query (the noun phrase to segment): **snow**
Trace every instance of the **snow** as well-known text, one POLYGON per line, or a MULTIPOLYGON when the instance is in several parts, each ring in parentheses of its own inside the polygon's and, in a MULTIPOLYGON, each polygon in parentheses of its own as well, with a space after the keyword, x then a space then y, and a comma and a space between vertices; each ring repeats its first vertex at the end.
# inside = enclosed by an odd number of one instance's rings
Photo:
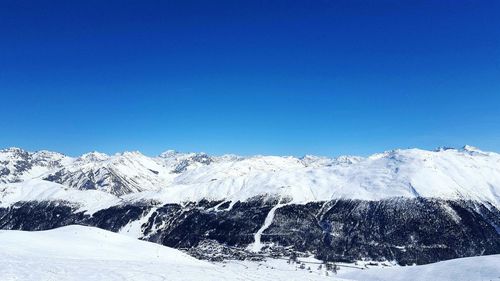
POLYGON ((264 246, 262 242, 261 243, 261 238, 264 231, 269 228, 273 221, 276 210, 285 205, 287 204, 284 204, 280 203, 271 208, 271 209, 265 219, 264 223, 260 229, 255 233, 254 238, 254 242, 248 246, 248 249, 254 252, 259 252, 264 246))
POLYGON ((118 233, 134 238, 140 238, 144 236, 142 229, 142 225, 145 224, 157 209, 158 208, 151 208, 151 209, 146 215, 139 219, 130 222, 126 225, 120 229, 118 233))
POLYGON ((138 152, 126 152, 110 156, 95 152, 76 158, 70 158, 57 153, 45 152, 29 153, 18 149, 0 150, 0 172, 3 166, 11 171, 15 171, 14 159, 19 160, 23 157, 42 158, 30 170, 21 172, 14 177, 10 174, 0 177, 0 190, 7 190, 12 180, 19 179, 27 186, 33 183, 32 179, 41 179, 45 175, 60 172, 64 175, 59 183, 73 189, 88 189, 85 184, 91 178, 97 183, 96 189, 116 195, 125 201, 152 200, 168 203, 207 200, 244 201, 256 196, 273 196, 290 199, 292 203, 299 204, 314 201, 325 201, 333 199, 347 199, 378 200, 395 197, 415 198, 420 197, 458 200, 463 199, 489 203, 500 207, 500 154, 482 151, 469 145, 459 149, 443 149, 432 151, 416 149, 394 150, 376 154, 369 157, 343 156, 336 158, 306 156, 302 158, 271 156, 257 156, 243 157, 232 155, 212 157, 202 153, 180 153, 170 150, 157 157, 148 157, 138 152))
POLYGON ((453 199, 465 199, 491 203, 498 206, 500 191, 500 155, 495 153, 480 153, 461 150, 428 151, 416 149, 407 150, 396 150, 374 155, 367 158, 342 158, 338 161, 332 161, 324 165, 317 164, 326 161, 323 159, 312 161, 310 156, 305 163, 296 157, 257 156, 231 161, 216 162, 187 171, 174 178, 171 184, 158 192, 148 192, 132 195, 143 198, 156 199, 168 202, 198 201, 202 199, 225 200, 244 200, 260 195, 273 195, 292 199, 295 204, 314 201, 323 201, 338 198, 370 200, 377 200, 394 197, 405 197, 410 198, 419 197, 453 199))
MULTIPOLYGON (((337 276, 331 273, 326 277, 324 269, 319 269, 317 264, 306 263, 306 269, 299 269, 297 264, 288 264, 285 260, 269 259, 263 262, 241 261, 229 261, 225 263, 212 263, 198 260, 174 249, 96 228, 73 225, 47 231, 30 232, 7 230, 0 230, 0 278, 5 281, 64 280, 76 281, 113 280, 204 280, 208 281, 241 280, 355 280, 361 281, 406 280, 464 281, 475 280, 500 280, 500 255, 485 256, 457 259, 419 266, 381 266, 369 267, 363 270, 347 267, 340 267, 337 276)), ((319 262, 312 258, 300 258, 304 262, 319 262)))
POLYGON ((0 276, 3 281, 66 280, 92 281, 97 280, 205 280, 209 281, 242 280, 332 280, 318 274, 314 274, 304 271, 295 271, 284 263, 275 264, 281 268, 267 267, 251 262, 234 262, 213 264, 195 259, 177 250, 148 242, 142 241, 118 234, 95 228, 80 226, 68 226, 62 228, 46 231, 34 232, 12 231, 0 230, 0 276))
POLYGON ((83 259, 108 260, 125 260, 130 261, 155 260, 188 265, 196 264, 203 265, 203 262, 196 260, 188 255, 173 249, 156 244, 135 239, 97 228, 85 226, 73 225, 52 230, 31 232, 26 231, 8 230, 0 230, 1 252, 5 254, 28 254, 58 258, 83 259))
POLYGON ((72 189, 59 184, 41 180, 39 179, 33 179, 25 182, 11 183, 0 185, 0 207, 7 207, 17 202, 30 201, 63 201, 71 203, 78 207, 78 211, 85 211, 90 214, 102 209, 118 204, 123 201, 117 197, 105 192, 94 190, 88 190, 84 191, 72 189))
POLYGON ((80 189, 84 188, 87 181, 91 179, 100 184, 96 188, 112 193, 118 193, 137 192, 145 190, 157 190, 169 184, 169 179, 173 177, 169 175, 169 171, 153 159, 146 156, 138 152, 126 152, 109 156, 101 153, 94 152, 84 155, 78 158, 60 170, 64 176, 61 183, 67 186, 80 189), (115 192, 114 188, 125 188, 119 184, 124 184, 126 189, 121 192, 115 192))
POLYGON ((59 153, 44 150, 31 153, 25 151, 19 148, 13 147, 1 150, 0 151, 0 183, 22 181, 40 177, 42 175, 50 171, 70 162, 71 158, 59 153), (31 164, 36 163, 36 166, 31 164))
POLYGON ((339 277, 348 279, 370 281, 406 281, 410 280, 415 281, 426 281, 430 280, 437 281, 460 281, 483 280, 500 280, 500 255, 491 255, 489 256, 482 256, 456 259, 418 266, 409 266, 403 267, 399 266, 391 267, 373 267, 366 270, 351 270, 346 272, 340 271, 338 275, 339 277))

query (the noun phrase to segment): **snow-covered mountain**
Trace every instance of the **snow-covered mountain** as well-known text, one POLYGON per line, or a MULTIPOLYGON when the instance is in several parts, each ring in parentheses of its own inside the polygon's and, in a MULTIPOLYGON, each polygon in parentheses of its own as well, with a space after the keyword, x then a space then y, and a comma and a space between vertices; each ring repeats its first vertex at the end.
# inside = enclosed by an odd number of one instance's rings
POLYGON ((469 145, 461 149, 440 149, 433 151, 413 149, 387 151, 367 157, 342 156, 337 158, 306 156, 302 158, 270 156, 260 156, 242 157, 230 155, 212 157, 202 153, 180 153, 168 151, 156 157, 148 157, 138 152, 126 152, 110 156, 96 152, 85 154, 77 158, 68 157, 58 153, 45 151, 29 152, 16 148, 0 150, 0 182, 5 184, 25 181, 27 185, 35 179, 57 183, 69 188, 84 190, 97 190, 128 198, 153 199, 169 202, 198 201, 203 199, 212 200, 245 200, 258 196, 276 196, 298 203, 329 200, 337 198, 372 200, 395 197, 418 197, 473 200, 487 202, 498 206, 500 198, 500 154, 482 151, 469 145))
POLYGON ((7 149, 0 150, 0 183, 18 182, 38 177, 50 171, 63 167, 71 162, 70 158, 56 152, 44 151, 30 152, 17 148, 9 148, 7 149))
POLYGON ((203 153, 192 153, 186 154, 168 151, 157 157, 151 158, 137 152, 125 152, 110 156, 99 152, 89 152, 77 158, 65 156, 59 153, 46 151, 30 152, 17 148, 0 149, 0 183, 31 182, 35 179, 58 183, 67 187, 82 190, 98 190, 117 195, 121 195, 148 190, 159 190, 170 185, 173 179, 179 174, 190 169, 209 164, 213 161, 209 156, 203 153))
POLYGON ((156 157, 148 157, 138 152, 127 152, 111 155, 94 152, 74 158, 51 152, 28 152, 14 148, 0 151, 0 229, 27 230, 43 230, 74 224, 94 226, 171 247, 188 249, 195 256, 208 259, 244 258, 257 252, 270 252, 274 255, 287 255, 291 249, 303 253, 311 253, 321 260, 394 260, 401 264, 422 264, 460 257, 500 253, 500 154, 466 146, 460 149, 441 148, 433 151, 415 149, 393 150, 366 157, 345 156, 334 158, 311 156, 301 157, 256 156, 244 157, 232 155, 212 156, 202 153, 182 153, 168 151, 156 157))
POLYGON ((96 152, 92 152, 75 159, 66 165, 60 168, 50 172, 42 177, 44 180, 59 183, 68 187, 84 190, 101 190, 116 195, 120 195, 147 190, 158 190, 164 187, 168 184, 169 174, 168 170, 158 162, 137 152, 127 152, 111 156, 96 152))

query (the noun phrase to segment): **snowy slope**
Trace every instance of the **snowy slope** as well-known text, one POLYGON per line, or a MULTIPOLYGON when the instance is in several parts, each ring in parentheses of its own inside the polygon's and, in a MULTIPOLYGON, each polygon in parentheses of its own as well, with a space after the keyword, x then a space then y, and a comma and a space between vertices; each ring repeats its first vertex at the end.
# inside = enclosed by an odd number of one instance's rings
POLYGON ((246 265, 237 263, 223 264, 213 264, 195 259, 177 250, 152 243, 142 241, 99 229, 95 228, 79 226, 69 226, 53 230, 37 232, 7 231, 0 231, 0 273, 1 279, 6 281, 15 280, 83 280, 87 281, 100 280, 211 280, 217 281, 230 280, 332 280, 318 274, 311 274, 305 271, 296 272, 291 269, 285 270, 275 270, 259 266, 255 263, 246 265))
POLYGON ((47 231, 30 232, 24 231, 0 231, 0 239, 3 243, 1 252, 5 254, 20 254, 33 255, 44 257, 105 260, 149 261, 153 260, 175 264, 194 265, 210 267, 211 266, 177 250, 152 243, 134 239, 98 228, 83 226, 73 225, 47 231))
POLYGON ((179 174, 190 169, 209 164, 214 160, 204 153, 190 153, 186 154, 168 151, 155 158, 148 157, 138 152, 125 152, 110 156, 99 152, 90 152, 76 158, 71 158, 55 152, 44 151, 30 152, 17 148, 9 148, 0 151, 0 183, 14 183, 37 178, 62 184, 75 189, 86 190, 101 190, 116 195, 121 195, 148 190, 158 190, 170 184, 173 179, 179 174))
POLYGON ((374 281, 406 281, 410 280, 415 281, 426 281, 430 280, 437 281, 461 281, 484 280, 500 281, 500 255, 493 255, 489 256, 482 256, 456 259, 452 260, 444 261, 426 265, 402 267, 398 266, 394 267, 371 268, 367 270, 351 270, 347 272, 343 271, 339 272, 338 277, 355 280, 374 281))
POLYGON ((197 201, 204 198, 218 200, 243 200, 259 195, 275 195, 285 198, 289 198, 298 203, 314 201, 322 201, 339 198, 374 200, 393 197, 431 197, 451 199, 466 199, 489 202, 498 206, 500 197, 500 155, 495 153, 486 153, 469 149, 459 150, 428 151, 415 149, 397 150, 374 155, 364 159, 356 158, 327 161, 327 164, 311 165, 309 158, 306 165, 301 159, 290 157, 258 156, 230 161, 218 162, 182 173, 173 180, 172 184, 158 192, 132 195, 147 198, 161 198, 166 202, 197 201))
POLYGON ((461 149, 444 149, 429 151, 417 149, 395 150, 373 155, 366 158, 351 156, 332 158, 308 156, 302 158, 270 156, 241 157, 232 155, 212 157, 202 153, 186 154, 168 151, 157 157, 148 157, 137 152, 127 152, 111 156, 94 152, 73 159, 56 153, 42 152, 32 153, 14 149, 0 151, 0 186, 0 190, 9 190, 12 182, 23 181, 26 186, 33 184, 32 178, 54 182, 70 188, 84 190, 100 190, 128 200, 150 199, 176 203, 185 201, 214 200, 243 200, 262 195, 277 196, 298 203, 329 200, 338 198, 376 200, 393 197, 420 197, 452 199, 462 199, 488 202, 496 206, 500 206, 500 154, 488 152, 468 146, 461 149), (44 161, 38 160, 43 154, 47 155, 44 161), (22 163, 36 163, 30 165, 22 163))
MULTIPOLYGON (((458 259, 420 266, 371 267, 363 270, 346 267, 340 267, 337 275, 325 276, 324 269, 319 269, 317 264, 307 264, 311 269, 298 269, 298 264, 288 264, 283 260, 269 259, 265 262, 237 261, 230 261, 226 263, 213 263, 197 260, 177 250, 152 243, 142 241, 96 228, 80 226, 69 226, 48 231, 30 232, 0 230, 0 278, 5 281, 64 280, 83 280, 87 281, 100 280, 218 280, 349 280, 377 281, 386 280, 426 280, 447 281, 500 280, 500 255, 486 256, 458 259)), ((315 262, 315 260, 307 258, 302 260, 315 262)))
POLYGON ((47 151, 28 152, 18 148, 10 148, 6 149, 0 150, 0 183, 12 182, 16 182, 39 177, 48 172, 61 167, 71 162, 71 158, 59 153, 47 151))
POLYGON ((95 189, 105 191, 112 194, 119 195, 146 190, 158 190, 168 184, 168 171, 153 159, 145 156, 138 152, 127 152, 110 156, 101 153, 93 152, 82 156, 76 159, 69 164, 60 169, 55 171, 44 177, 44 179, 62 184, 66 186, 78 189, 95 189))
POLYGON ((69 188, 59 184, 45 181, 38 179, 34 179, 23 182, 11 183, 0 187, 0 207, 6 207, 12 205, 13 203, 25 201, 52 201, 50 200, 64 201, 74 205, 80 210, 90 213, 118 204, 123 201, 123 200, 111 194, 96 190, 87 190, 85 191, 69 188))

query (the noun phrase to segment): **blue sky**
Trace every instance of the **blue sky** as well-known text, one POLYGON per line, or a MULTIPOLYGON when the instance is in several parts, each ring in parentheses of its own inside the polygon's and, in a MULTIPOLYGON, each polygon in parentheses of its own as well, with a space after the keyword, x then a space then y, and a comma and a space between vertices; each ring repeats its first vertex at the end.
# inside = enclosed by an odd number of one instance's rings
POLYGON ((316 154, 331 156, 346 154, 365 155, 394 148, 474 145, 486 150, 500 151, 500 1, 292 1, 25 1, 0 1, 0 147, 18 146, 29 150, 50 149, 73 155, 93 150, 111 153, 126 150, 139 150, 146 154, 154 155, 168 149, 214 153, 301 155, 316 154))

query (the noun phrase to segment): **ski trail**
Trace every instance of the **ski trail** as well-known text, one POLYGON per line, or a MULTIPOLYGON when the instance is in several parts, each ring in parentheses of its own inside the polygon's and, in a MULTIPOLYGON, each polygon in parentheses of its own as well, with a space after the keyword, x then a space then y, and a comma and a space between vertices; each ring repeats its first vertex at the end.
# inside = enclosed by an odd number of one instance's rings
POLYGON ((275 213, 277 209, 288 204, 283 204, 279 203, 273 207, 269 212, 266 217, 264 223, 261 227, 254 235, 254 243, 250 244, 248 247, 249 250, 255 252, 260 252, 263 247, 264 246, 261 241, 261 238, 264 231, 269 228, 269 227, 272 223, 274 219, 275 213))
POLYGON ((140 238, 143 236, 142 229, 142 225, 147 222, 152 215, 156 210, 158 208, 154 207, 145 215, 137 220, 135 220, 130 222, 119 230, 118 233, 131 237, 136 238, 140 238))

